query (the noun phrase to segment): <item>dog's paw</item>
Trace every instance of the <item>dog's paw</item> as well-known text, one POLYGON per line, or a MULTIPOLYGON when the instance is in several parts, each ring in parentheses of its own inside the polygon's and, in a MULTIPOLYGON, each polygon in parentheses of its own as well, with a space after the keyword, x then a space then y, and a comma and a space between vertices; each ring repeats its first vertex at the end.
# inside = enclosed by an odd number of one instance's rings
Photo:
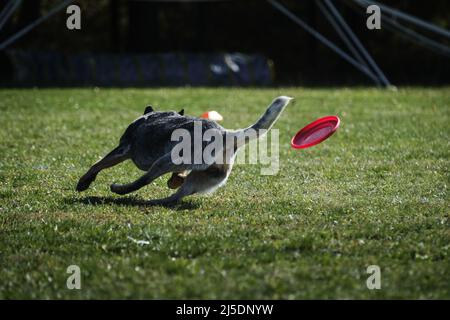
POLYGON ((121 195, 123 195, 127 193, 125 188, 121 185, 119 184, 115 184, 115 183, 110 186, 110 190, 115 193, 121 195))
POLYGON ((94 179, 89 179, 82 177, 79 181, 76 187, 76 191, 80 192, 84 191, 89 188, 90 185, 94 179))

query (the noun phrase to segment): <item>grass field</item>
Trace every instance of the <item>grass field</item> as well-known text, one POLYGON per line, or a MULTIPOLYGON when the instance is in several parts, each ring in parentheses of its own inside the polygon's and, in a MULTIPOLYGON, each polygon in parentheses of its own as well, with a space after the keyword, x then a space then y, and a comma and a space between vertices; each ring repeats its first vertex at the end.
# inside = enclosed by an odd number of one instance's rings
POLYGON ((450 298, 450 203, 449 199, 450 121, 450 88, 432 89, 401 89, 397 92, 368 89, 187 89, 60 89, 0 90, 0 298, 218 298, 229 299, 246 298, 305 299, 316 298, 450 298), (237 165, 226 186, 210 196, 191 196, 172 208, 142 206, 139 201, 169 195, 165 176, 130 196, 121 197, 109 192, 109 185, 114 182, 130 182, 142 174, 130 161, 101 173, 88 191, 79 194, 74 191, 77 180, 92 163, 115 147, 123 131, 150 103, 160 109, 186 109, 186 114, 197 115, 206 110, 216 109, 224 116, 223 127, 242 128, 256 120, 273 98, 282 94, 296 97, 296 103, 288 106, 275 127, 280 130, 280 172, 274 176, 260 176, 260 165, 237 165), (339 131, 323 144, 301 151, 290 148, 289 139, 298 129, 317 118, 329 114, 338 114, 342 122, 339 131), (67 267, 73 264, 81 266, 82 290, 66 289, 67 267), (367 290, 368 265, 380 265, 382 289, 367 290))

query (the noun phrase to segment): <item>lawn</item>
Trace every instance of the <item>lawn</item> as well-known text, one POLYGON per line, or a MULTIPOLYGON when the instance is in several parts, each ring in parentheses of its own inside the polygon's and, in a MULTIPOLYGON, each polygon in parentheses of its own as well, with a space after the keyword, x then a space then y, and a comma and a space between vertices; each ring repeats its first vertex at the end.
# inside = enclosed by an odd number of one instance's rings
POLYGON ((371 89, 316 89, 294 88, 262 89, 93 89, 0 89, 0 298, 34 298, 47 299, 112 298, 301 299, 450 298, 450 203, 449 199, 450 121, 450 88, 429 89, 405 88, 396 92, 371 89), (279 95, 289 95, 296 98, 295 104, 290 104, 274 127, 280 130, 280 171, 274 176, 260 176, 261 165, 236 165, 226 186, 211 195, 187 197, 175 207, 153 207, 142 205, 141 200, 166 196, 172 192, 166 188, 167 176, 128 196, 117 196, 108 190, 112 182, 129 182, 143 174, 129 161, 103 172, 85 193, 76 193, 75 186, 79 177, 97 160, 112 149, 129 123, 141 114, 148 103, 160 110, 185 109, 188 115, 198 115, 207 110, 217 110, 224 116, 223 127, 242 128, 256 120, 273 98, 279 95), (341 128, 328 141, 309 149, 295 150, 290 147, 290 138, 299 129, 316 118, 335 113, 341 117, 341 128), (81 268, 82 290, 69 290, 66 286, 68 265, 77 265, 81 268), (378 265, 381 269, 381 290, 369 290, 366 285, 368 265, 378 265))

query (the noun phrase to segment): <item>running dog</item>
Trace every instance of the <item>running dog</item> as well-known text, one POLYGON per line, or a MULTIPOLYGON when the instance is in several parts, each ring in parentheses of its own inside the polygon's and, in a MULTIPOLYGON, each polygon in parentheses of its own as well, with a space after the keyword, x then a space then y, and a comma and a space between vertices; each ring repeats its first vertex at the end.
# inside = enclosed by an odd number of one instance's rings
MULTIPOLYGON (((236 152, 248 141, 259 137, 261 133, 270 130, 292 98, 284 96, 280 96, 273 101, 258 121, 248 128, 237 130, 228 130, 211 120, 185 116, 183 109, 179 112, 170 111, 166 112, 158 112, 148 105, 143 115, 130 124, 121 138, 119 145, 102 159, 95 163, 80 179, 75 190, 80 192, 87 189, 101 170, 114 166, 130 158, 138 168, 146 172, 143 176, 133 182, 126 184, 111 184, 111 191, 123 195, 140 189, 166 173, 173 173, 168 182, 168 187, 174 189, 179 188, 176 192, 167 198, 151 200, 149 204, 165 205, 177 202, 182 198, 197 193, 209 193, 224 185, 232 169, 236 152), (232 144, 224 143, 220 151, 222 161, 202 161, 198 163, 185 163, 175 164, 172 158, 172 150, 178 142, 172 140, 172 133, 178 129, 184 129, 194 134, 195 123, 200 124, 202 131, 211 130, 225 138, 222 140, 232 139, 232 144), (257 134, 249 135, 250 131, 257 134)), ((209 141, 202 141, 202 150, 208 145, 209 141)))

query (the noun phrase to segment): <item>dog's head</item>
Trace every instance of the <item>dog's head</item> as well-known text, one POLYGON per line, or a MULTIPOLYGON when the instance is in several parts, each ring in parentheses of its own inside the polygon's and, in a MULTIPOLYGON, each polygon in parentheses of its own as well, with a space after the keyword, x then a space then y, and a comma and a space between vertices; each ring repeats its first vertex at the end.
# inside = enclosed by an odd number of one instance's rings
MULTIPOLYGON (((154 110, 152 106, 150 105, 148 105, 145 110, 144 112, 144 116, 145 115, 149 113, 154 112, 154 110)), ((184 115, 184 109, 182 109, 177 113, 180 115, 184 115)))

